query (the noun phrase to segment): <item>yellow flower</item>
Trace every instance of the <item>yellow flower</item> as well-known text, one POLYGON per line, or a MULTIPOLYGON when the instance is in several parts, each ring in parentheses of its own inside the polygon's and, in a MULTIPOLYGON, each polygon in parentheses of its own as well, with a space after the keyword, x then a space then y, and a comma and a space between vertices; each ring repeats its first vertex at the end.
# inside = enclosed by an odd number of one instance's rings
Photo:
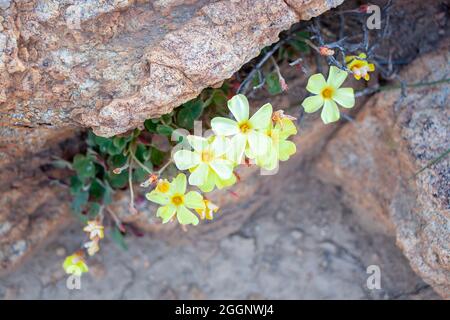
POLYGON ((298 119, 294 117, 286 114, 284 114, 284 110, 278 110, 273 113, 272 118, 273 122, 278 123, 280 123, 282 126, 283 119, 296 120, 298 119))
POLYGON ((373 72, 375 69, 375 65, 371 63, 369 63, 366 59, 367 57, 365 53, 361 53, 357 56, 351 55, 345 57, 345 61, 347 65, 348 69, 352 71, 355 78, 355 79, 359 80, 363 77, 367 82, 370 78, 369 72, 373 72))
POLYGON ((157 184, 155 189, 156 191, 161 193, 164 194, 168 192, 169 192, 170 188, 170 184, 167 179, 159 179, 158 183, 157 184))
POLYGON ((277 168, 279 161, 287 161, 291 155, 295 154, 296 150, 296 145, 292 142, 287 140, 288 137, 297 133, 297 129, 292 121, 286 117, 285 117, 273 126, 269 127, 266 134, 270 137, 272 143, 266 155, 256 157, 256 164, 262 168, 268 170, 273 170, 277 168))
POLYGON ((89 255, 90 256, 92 256, 100 250, 98 239, 96 239, 85 243, 84 246, 86 248, 89 255))
POLYGON ((203 209, 196 209, 196 211, 199 215, 202 220, 206 218, 208 220, 212 220, 214 215, 219 209, 219 207, 213 203, 208 200, 204 199, 205 208, 203 209))
POLYGON ((81 274, 87 272, 88 272, 88 267, 84 261, 82 252, 76 252, 76 253, 70 256, 66 257, 66 258, 63 263, 63 268, 67 274, 73 274, 79 276, 83 275, 81 274))
POLYGON ((227 144, 229 143, 225 137, 215 137, 208 139, 199 136, 189 135, 186 139, 192 147, 194 151, 184 150, 180 150, 175 153, 173 158, 176 165, 179 170, 185 170, 189 169, 191 173, 189 177, 189 184, 197 186, 203 186, 207 181, 209 176, 217 176, 221 179, 226 180, 231 178, 233 171, 233 162, 225 158, 225 154, 228 148, 227 144))
POLYGON ((227 152, 227 158, 240 165, 242 160, 244 153, 249 157, 251 155, 260 155, 266 153, 270 143, 269 139, 261 131, 266 129, 270 125, 272 112, 272 107, 269 103, 264 105, 249 119, 249 104, 247 99, 243 94, 238 94, 228 101, 228 108, 234 116, 236 120, 220 117, 213 118, 211 122, 212 129, 217 136, 231 136, 229 152, 227 152))
POLYGON ((330 66, 329 74, 327 82, 322 74, 315 74, 310 77, 306 89, 316 95, 306 98, 302 104, 306 113, 312 113, 318 110, 323 106, 321 117, 324 123, 326 124, 337 121, 340 117, 340 113, 336 102, 340 105, 346 108, 352 108, 355 104, 355 100, 353 88, 340 88, 340 87, 347 77, 347 72, 341 70, 334 66, 330 66))
POLYGON ((203 197, 198 192, 192 191, 186 193, 186 187, 187 181, 185 174, 180 173, 171 183, 168 192, 164 194, 154 190, 146 195, 148 200, 161 205, 161 206, 157 211, 157 216, 162 218, 164 224, 170 221, 175 215, 181 225, 190 224, 197 225, 199 221, 196 215, 187 208, 194 209, 204 209, 205 205, 203 201, 203 197))
POLYGON ((104 228, 101 224, 101 223, 96 220, 91 220, 93 221, 88 221, 88 222, 87 226, 83 228, 83 231, 89 233, 89 237, 91 240, 98 239, 103 239, 104 237, 104 228))

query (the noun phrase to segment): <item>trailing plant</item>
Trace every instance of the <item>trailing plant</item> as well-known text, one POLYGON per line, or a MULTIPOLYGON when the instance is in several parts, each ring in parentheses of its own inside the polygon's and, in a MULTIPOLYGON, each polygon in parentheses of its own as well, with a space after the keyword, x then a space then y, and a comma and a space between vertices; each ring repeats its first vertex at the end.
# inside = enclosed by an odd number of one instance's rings
MULTIPOLYGON (((363 21, 367 14, 367 7, 339 13, 339 37, 327 43, 319 19, 302 24, 283 34, 279 42, 262 50, 261 55, 245 67, 219 89, 206 89, 199 96, 157 119, 147 119, 141 128, 110 138, 99 137, 89 131, 87 135, 87 149, 85 153, 76 155, 71 162, 59 160, 54 164, 72 169, 74 174, 70 179, 70 192, 72 196, 72 210, 85 226, 83 230, 87 233, 87 239, 76 252, 65 259, 63 266, 67 273, 79 275, 88 271, 84 251, 90 256, 95 255, 100 249, 100 242, 104 237, 105 224, 109 220, 112 239, 121 247, 126 248, 124 237, 127 229, 113 209, 113 196, 119 190, 127 190, 130 194, 129 212, 137 215, 135 185, 139 184, 145 191, 147 200, 160 206, 155 213, 162 223, 176 221, 183 226, 200 224, 200 220, 212 220, 220 208, 208 197, 211 190, 229 188, 240 180, 234 170, 241 164, 252 164, 270 172, 277 168, 280 161, 287 161, 296 151, 296 145, 288 139, 297 134, 295 118, 286 114, 282 110, 274 111, 270 103, 266 103, 251 115, 249 104, 246 96, 264 87, 271 96, 288 90, 288 85, 280 70, 279 64, 286 63, 309 75, 306 90, 313 95, 302 100, 301 107, 307 114, 321 110, 321 119, 326 125, 337 121, 342 117, 338 105, 347 109, 354 108, 355 97, 383 90, 379 85, 356 93, 351 87, 341 88, 350 73, 357 80, 368 81, 376 67, 383 75, 388 72, 381 66, 385 61, 374 53, 376 48, 385 35, 387 26, 377 32, 376 42, 370 44, 367 28, 363 22, 358 42, 350 42, 343 32, 343 14, 355 15, 358 21, 363 21), (327 61, 329 68, 326 80, 318 62, 318 73, 311 74, 310 68, 305 62, 305 57, 312 54, 327 61)), ((383 10, 384 19, 388 20, 390 1, 383 10)), ((406 87, 421 86, 417 84, 408 85, 400 79, 402 93, 406 87)))

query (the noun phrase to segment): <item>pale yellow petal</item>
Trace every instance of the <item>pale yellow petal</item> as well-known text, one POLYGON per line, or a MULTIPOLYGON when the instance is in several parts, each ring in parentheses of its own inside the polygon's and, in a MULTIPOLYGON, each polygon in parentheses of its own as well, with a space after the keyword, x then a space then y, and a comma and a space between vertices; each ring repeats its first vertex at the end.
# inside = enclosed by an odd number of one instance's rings
POLYGON ((252 127, 252 129, 266 129, 271 123, 271 119, 273 111, 272 105, 268 103, 264 105, 251 117, 249 121, 252 127))
POLYGON ((202 185, 205 183, 208 174, 209 168, 208 164, 204 163, 202 163, 192 171, 189 177, 189 184, 197 186, 202 185))
POLYGON ((216 117, 211 120, 211 125, 212 129, 216 135, 228 136, 236 134, 241 131, 240 130, 238 124, 236 121, 227 118, 221 117, 216 117))
POLYGON ((327 84, 331 85, 332 87, 336 89, 340 87, 347 77, 347 72, 340 69, 334 66, 331 66, 329 70, 329 76, 328 74, 327 84))
POLYGON ((333 96, 333 100, 337 102, 340 105, 346 108, 352 108, 355 104, 355 97, 353 88, 342 88, 337 90, 333 96))
POLYGON ((177 209, 177 218, 179 223, 183 225, 194 224, 192 225, 196 225, 200 222, 199 221, 198 217, 184 206, 179 206, 177 209))
POLYGON ((315 112, 320 109, 323 105, 324 104, 324 100, 320 95, 316 95, 316 96, 307 97, 303 102, 302 105, 306 113, 311 113, 315 112))
POLYGON ((326 124, 331 123, 337 121, 340 117, 340 113, 338 108, 336 104, 333 100, 326 100, 324 104, 324 107, 321 113, 321 117, 324 123, 326 124))
POLYGON ((308 83, 306 89, 310 92, 314 94, 320 94, 323 89, 326 85, 326 83, 325 79, 323 75, 319 73, 313 75, 309 78, 308 83))
POLYGON ((196 166, 201 162, 201 157, 199 153, 186 150, 178 150, 173 156, 173 157, 175 164, 179 170, 186 170, 196 166))
POLYGON ((193 209, 203 209, 205 208, 205 204, 203 200, 203 198, 201 194, 195 191, 190 191, 185 195, 185 199, 184 197, 186 207, 193 209))
POLYGON ((248 120, 249 116, 249 104, 247 99, 244 95, 240 94, 233 96, 228 102, 228 107, 229 109, 232 113, 237 121, 238 122, 240 122, 248 120))
POLYGON ((193 135, 189 135, 188 137, 187 135, 187 140, 194 150, 200 153, 207 148, 208 148, 209 144, 208 140, 205 138, 199 136, 193 135))

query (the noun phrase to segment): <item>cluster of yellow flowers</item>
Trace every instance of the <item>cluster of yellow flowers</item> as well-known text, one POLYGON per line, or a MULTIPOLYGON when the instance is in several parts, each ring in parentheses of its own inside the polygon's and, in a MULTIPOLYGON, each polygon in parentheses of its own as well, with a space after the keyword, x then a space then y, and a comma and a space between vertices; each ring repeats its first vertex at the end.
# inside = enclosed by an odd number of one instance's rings
MULTIPOLYGON (((155 188, 146 195, 147 199, 159 205, 156 215, 165 223, 177 219, 181 225, 197 225, 200 219, 212 220, 219 208, 197 191, 188 191, 188 184, 199 189, 203 193, 211 192, 216 188, 221 189, 235 184, 238 176, 233 172, 239 164, 251 162, 263 169, 271 171, 277 168, 279 161, 287 161, 296 151, 296 145, 287 139, 298 132, 293 122, 295 118, 285 114, 282 110, 274 112, 271 104, 265 104, 250 117, 249 104, 247 99, 243 94, 238 94, 228 101, 228 107, 235 120, 218 116, 212 119, 211 124, 214 135, 207 137, 189 135, 186 139, 190 148, 176 151, 172 159, 179 170, 189 172, 189 178, 183 173, 179 173, 170 183, 167 179, 160 179, 158 174, 151 174, 148 180, 140 185, 146 187, 155 184, 155 188)), ((352 108, 355 104, 354 88, 341 88, 349 73, 331 65, 327 81, 321 73, 312 75, 309 79, 306 89, 314 95, 306 98, 302 104, 305 112, 312 113, 323 107, 321 117, 325 125, 339 120, 340 114, 337 104, 345 108, 352 108)), ((375 66, 366 60, 366 54, 362 53, 357 56, 347 56, 345 60, 348 68, 357 80, 361 79, 370 80, 369 72, 374 72, 375 66)), ((104 236, 104 228, 100 221, 89 221, 83 230, 89 234, 89 241, 83 245, 90 257, 99 251, 99 242, 104 236)), ((82 250, 64 259, 63 268, 67 273, 78 275, 88 271, 82 250)))
POLYGON ((257 165, 266 170, 274 170, 277 166, 279 161, 285 161, 297 151, 294 143, 287 140, 289 136, 296 134, 297 130, 292 120, 296 118, 285 115, 282 111, 274 112, 271 104, 266 104, 250 117, 248 100, 244 95, 238 94, 228 101, 228 107, 236 120, 220 117, 212 118, 211 125, 214 135, 207 138, 193 135, 186 136, 191 150, 179 150, 172 155, 175 164, 179 170, 189 170, 189 179, 181 172, 171 183, 166 180, 159 180, 154 190, 147 194, 147 199, 162 206, 157 210, 157 215, 165 224, 176 217, 179 223, 184 225, 189 224, 197 225, 200 219, 189 209, 193 209, 201 219, 212 219, 214 214, 218 210, 217 206, 205 198, 197 191, 190 191, 186 193, 188 183, 205 193, 210 192, 216 188, 221 189, 233 185, 237 180, 234 169, 246 159, 250 159, 257 165))
MULTIPOLYGON (((98 220, 93 220, 88 222, 83 231, 87 232, 89 237, 89 241, 84 244, 89 256, 92 256, 97 253, 100 249, 99 245, 99 241, 104 238, 104 227, 98 220)), ((67 257, 63 263, 63 268, 67 274, 73 274, 79 276, 83 273, 88 272, 88 267, 86 264, 83 251, 80 250, 67 257)))

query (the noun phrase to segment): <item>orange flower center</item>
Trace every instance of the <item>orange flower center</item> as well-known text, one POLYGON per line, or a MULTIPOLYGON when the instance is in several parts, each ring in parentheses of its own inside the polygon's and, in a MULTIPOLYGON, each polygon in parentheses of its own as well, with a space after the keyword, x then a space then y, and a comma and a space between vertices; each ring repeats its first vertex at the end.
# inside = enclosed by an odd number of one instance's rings
POLYGON ((170 183, 166 181, 162 181, 158 183, 157 187, 157 191, 161 192, 162 193, 166 193, 168 192, 170 187, 170 183))
POLYGON ((176 206, 180 206, 179 205, 183 204, 184 200, 182 195, 175 195, 171 198, 171 202, 176 206))
POLYGON ((333 95, 334 91, 333 88, 329 87, 327 87, 322 90, 321 94, 324 99, 331 99, 333 95))
POLYGON ((251 126, 249 122, 243 122, 245 123, 241 123, 240 126, 240 130, 243 134, 244 133, 248 132, 251 128, 251 126))
POLYGON ((212 152, 210 151, 203 151, 201 155, 201 158, 202 162, 208 162, 212 161, 214 157, 213 156, 212 152))

